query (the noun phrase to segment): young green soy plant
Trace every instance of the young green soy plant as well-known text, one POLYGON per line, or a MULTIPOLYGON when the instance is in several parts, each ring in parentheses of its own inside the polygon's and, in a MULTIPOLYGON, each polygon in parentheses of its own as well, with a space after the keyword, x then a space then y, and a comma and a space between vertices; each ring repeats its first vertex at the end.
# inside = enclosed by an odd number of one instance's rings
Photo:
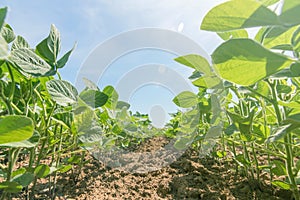
POLYGON ((300 62, 299 58, 300 44, 300 21, 297 15, 300 10, 300 2, 291 0, 279 1, 234 0, 223 3, 210 10, 204 18, 201 25, 201 29, 215 32, 225 41, 215 49, 212 55, 212 67, 202 56, 192 55, 183 56, 175 60, 195 69, 193 84, 201 88, 214 89, 219 84, 223 84, 225 90, 229 96, 225 99, 229 100, 225 105, 228 121, 223 123, 227 126, 224 130, 228 140, 228 144, 232 146, 234 158, 238 164, 251 174, 251 179, 260 178, 259 174, 262 169, 270 172, 272 184, 280 188, 292 191, 294 199, 300 200, 299 187, 299 130, 300 126, 299 81, 300 62), (249 38, 247 28, 261 27, 254 39, 249 38), (260 164, 258 157, 260 152, 267 156, 268 164, 260 164), (282 9, 277 12, 270 10, 268 6, 279 3, 283 5, 275 7, 282 9), (284 181, 276 179, 275 175, 287 177, 284 181), (242 155, 236 152, 236 146, 241 146, 242 155), (210 68, 214 70, 215 74, 210 72, 210 68))

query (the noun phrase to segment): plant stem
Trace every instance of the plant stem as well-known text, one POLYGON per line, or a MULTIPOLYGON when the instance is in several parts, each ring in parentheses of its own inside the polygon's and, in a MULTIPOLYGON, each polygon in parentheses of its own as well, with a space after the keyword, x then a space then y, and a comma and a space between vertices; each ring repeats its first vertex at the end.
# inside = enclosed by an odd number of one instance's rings
MULTIPOLYGON (((288 174, 288 178, 291 185, 293 194, 295 198, 295 200, 300 200, 300 196, 294 174, 293 173, 293 150, 291 144, 291 136, 288 132, 284 138, 284 145, 286 153, 286 161, 285 159, 286 169, 288 174)), ((279 125, 282 123, 282 114, 281 114, 277 100, 277 93, 275 88, 276 86, 276 84, 269 81, 268 82, 269 86, 270 85, 272 93, 273 98, 272 101, 273 107, 274 107, 278 122, 278 126, 279 125)))

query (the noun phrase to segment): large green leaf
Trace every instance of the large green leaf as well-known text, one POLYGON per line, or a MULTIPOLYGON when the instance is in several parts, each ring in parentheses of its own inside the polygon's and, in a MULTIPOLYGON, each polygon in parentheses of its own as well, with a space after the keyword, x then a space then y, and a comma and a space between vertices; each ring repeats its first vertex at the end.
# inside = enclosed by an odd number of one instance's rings
POLYGON ((94 111, 89 107, 87 106, 79 106, 81 107, 77 107, 74 111, 74 123, 79 134, 83 134, 88 132, 92 129, 94 121, 95 115, 94 111))
POLYGON ((5 18, 7 13, 7 7, 3 7, 5 8, 0 8, 0 29, 1 29, 4 23, 5 18))
POLYGON ((231 82, 242 85, 246 86, 251 85, 262 79, 267 77, 291 65, 294 61, 287 57, 283 55, 272 52, 254 41, 249 39, 233 39, 227 41, 222 44, 213 52, 212 57, 214 64, 215 69, 218 74, 223 78, 231 82))
POLYGON ((26 187, 31 184, 34 179, 34 174, 33 174, 29 172, 25 172, 25 173, 13 178, 13 182, 14 181, 20 184, 24 187, 26 187))
POLYGON ((17 36, 15 40, 12 45, 11 50, 13 51, 17 49, 25 48, 29 49, 30 47, 27 41, 21 36, 17 36))
POLYGON ((193 84, 198 87, 207 88, 214 88, 216 86, 220 86, 220 85, 222 82, 218 76, 214 74, 212 74, 210 75, 204 76, 197 79, 198 80, 193 81, 193 84))
POLYGON ((101 92, 97 90, 92 90, 88 89, 81 92, 79 96, 85 103, 93 108, 97 108, 102 106, 107 102, 108 98, 108 96, 104 93, 101 92))
POLYGON ((22 147, 23 148, 30 148, 34 147, 38 144, 40 137, 39 133, 36 131, 34 131, 34 133, 29 139, 18 142, 9 142, 11 143, 0 144, 0 146, 2 146, 18 148, 22 147))
POLYGON ((201 27, 204 30, 221 32, 222 31, 229 31, 239 29, 254 27, 262 26, 279 25, 278 18, 276 14, 260 3, 254 0, 232 0, 219 5, 210 10, 203 20, 201 27))
POLYGON ((57 57, 61 47, 60 38, 60 34, 56 27, 53 25, 51 25, 50 33, 48 37, 46 38, 36 46, 36 53, 48 61, 52 62, 52 63, 56 62, 57 57))
POLYGON ((103 90, 103 93, 107 95, 108 97, 108 99, 105 105, 108 108, 115 108, 117 104, 119 96, 117 92, 114 88, 115 87, 110 86, 106 86, 103 90))
POLYGON ((29 139, 33 134, 34 130, 34 126, 33 122, 30 118, 23 116, 19 116, 15 115, 13 116, 9 116, 1 117, 0 120, 0 144, 5 144, 13 142, 18 142, 29 139))
POLYGON ((77 102, 77 99, 78 93, 75 87, 70 83, 66 81, 62 80, 51 80, 46 83, 46 85, 47 89, 53 100, 57 102, 59 105, 66 106, 69 104, 73 104, 77 102))
POLYGON ((178 106, 184 108, 189 108, 194 106, 198 103, 198 99, 197 95, 189 91, 185 91, 183 92, 182 92, 176 96, 173 100, 174 103, 178 106))
POLYGON ((297 26, 295 27, 290 28, 282 27, 274 27, 268 31, 264 38, 263 43, 263 45, 267 48, 279 49, 284 50, 292 50, 292 46, 291 44, 292 38, 294 34, 298 27, 297 26))
POLYGON ((287 26, 293 26, 299 24, 300 24, 300 20, 299 16, 300 10, 300 1, 296 0, 284 0, 284 3, 282 7, 282 12, 280 16, 279 17, 280 22, 284 25, 287 26))
POLYGON ((20 48, 12 51, 11 55, 10 60, 18 66, 20 70, 35 77, 46 76, 52 75, 51 73, 52 69, 51 66, 38 56, 30 49, 26 48, 20 48))
POLYGON ((6 25, 2 27, 1 32, 2 37, 6 40, 7 43, 11 43, 15 38, 15 35, 12 28, 7 24, 4 24, 6 25))
POLYGON ((190 55, 182 56, 175 59, 178 63, 185 65, 194 69, 200 72, 208 74, 212 72, 211 71, 210 65, 206 59, 199 55, 191 54, 190 55))

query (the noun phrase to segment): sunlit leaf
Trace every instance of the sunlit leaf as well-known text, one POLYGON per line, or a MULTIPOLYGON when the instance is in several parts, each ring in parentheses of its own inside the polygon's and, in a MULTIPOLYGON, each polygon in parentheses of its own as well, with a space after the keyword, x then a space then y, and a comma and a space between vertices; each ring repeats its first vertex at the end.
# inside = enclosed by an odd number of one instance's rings
POLYGON ((49 175, 50 173, 50 167, 44 164, 37 166, 34 171, 35 176, 39 178, 43 178, 49 175))
POLYGON ((97 90, 92 90, 88 89, 81 92, 79 96, 85 103, 93 108, 97 108, 102 106, 107 102, 108 98, 108 96, 104 93, 101 92, 97 90))
POLYGON ((114 88, 115 87, 110 86, 106 86, 103 90, 103 93, 107 95, 108 97, 108 99, 105 105, 106 107, 111 108, 115 108, 117 104, 119 96, 117 92, 114 88))
POLYGON ((197 95, 196 95, 193 93, 189 91, 185 91, 183 92, 182 92, 176 96, 173 100, 174 103, 178 106, 184 108, 189 108, 195 106, 198 102, 198 100, 197 95))
POLYGON ((292 50, 292 47, 291 42, 294 32, 298 29, 297 25, 296 27, 289 28, 283 27, 275 27, 271 29, 268 32, 265 36, 263 41, 263 45, 267 48, 279 49, 284 50, 292 50))
POLYGON ((262 79, 263 79, 289 66, 293 61, 289 58, 283 55, 272 52, 262 46, 254 41, 249 39, 232 39, 227 41, 222 44, 213 52, 212 57, 214 63, 215 71, 223 78, 234 83, 246 86, 251 85, 262 79))
POLYGON ((283 189, 288 190, 291 188, 290 184, 289 184, 286 182, 285 182, 278 180, 274 180, 276 181, 272 181, 272 185, 276 186, 283 189))
POLYGON ((20 70, 35 77, 46 76, 52 75, 51 73, 52 69, 51 66, 38 56, 30 49, 26 48, 20 48, 12 51, 11 55, 10 60, 18 66, 20 70))
POLYGON ((211 69, 210 65, 206 59, 199 55, 191 54, 190 55, 182 56, 175 59, 178 63, 185 65, 194 69, 198 71, 206 74, 210 74, 211 73, 211 69))
POLYGON ((20 147, 26 148, 30 148, 34 147, 38 144, 40 137, 39 133, 36 131, 34 131, 34 133, 29 139, 18 142, 11 142, 3 144, 0 144, 0 146, 9 147, 22 148, 20 147))
POLYGON ((12 42, 15 39, 15 35, 12 28, 7 24, 6 24, 2 27, 1 31, 1 34, 2 36, 8 44, 12 42))
POLYGON ((292 26, 296 25, 300 23, 299 15, 300 9, 300 1, 294 0, 284 0, 284 3, 282 7, 282 11, 280 16, 279 17, 280 22, 284 25, 287 26, 292 26))
POLYGON ((224 32, 220 32, 216 33, 224 40, 227 40, 235 38, 248 38, 248 32, 246 30, 242 29, 241 30, 237 30, 224 32))
POLYGON ((260 3, 254 0, 235 0, 233 1, 229 1, 219 5, 210 10, 203 20, 201 25, 201 29, 204 30, 220 32, 253 27, 264 26, 278 25, 280 24, 275 13, 270 10, 264 6, 260 3))
POLYGON ((13 142, 18 142, 29 139, 33 134, 34 130, 34 126, 33 122, 30 118, 23 116, 12 115, 10 116, 5 116, 0 118, 0 144, 5 144, 13 142))
POLYGON ((27 41, 21 36, 17 36, 14 42, 13 42, 11 50, 13 51, 17 49, 27 48, 29 49, 30 47, 27 41))
POLYGON ((57 102, 59 105, 66 106, 69 104, 73 104, 76 103, 78 93, 75 87, 70 83, 66 81, 62 80, 51 80, 46 83, 46 85, 47 89, 53 100, 57 102))
POLYGON ((48 61, 52 62, 52 63, 56 62, 57 57, 61 47, 60 40, 60 34, 56 27, 53 25, 51 25, 50 33, 48 37, 46 38, 36 46, 36 53, 48 61))

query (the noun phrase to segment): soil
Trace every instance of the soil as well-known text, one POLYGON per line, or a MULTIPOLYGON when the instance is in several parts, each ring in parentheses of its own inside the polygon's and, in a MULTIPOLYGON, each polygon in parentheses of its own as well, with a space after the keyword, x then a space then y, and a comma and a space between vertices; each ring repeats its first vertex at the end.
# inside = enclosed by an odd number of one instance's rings
MULTIPOLYGON (((166 151, 160 151, 162 147, 168 144, 168 140, 161 137, 156 137, 148 140, 138 147, 134 149, 134 153, 152 152, 152 160, 150 164, 146 162, 142 163, 140 157, 117 167, 107 166, 107 160, 106 165, 95 158, 97 155, 92 156, 88 154, 86 158, 88 162, 83 168, 75 167, 75 169, 64 174, 58 176, 57 183, 57 188, 55 189, 56 199, 61 200, 66 199, 71 200, 76 199, 80 200, 87 199, 85 200, 142 199, 146 200, 175 199, 185 199, 192 200, 196 199, 219 200, 232 200, 239 199, 244 200, 257 199, 261 200, 274 199, 291 199, 291 192, 278 189, 273 187, 266 181, 268 178, 266 174, 261 174, 261 181, 250 179, 241 174, 236 173, 234 162, 230 158, 221 160, 210 157, 200 158, 194 150, 187 150, 171 164, 167 165, 161 163, 170 162, 170 152, 166 151), (157 156, 157 152, 163 152, 161 157, 153 158, 153 156, 157 156), (147 170, 142 171, 137 169, 142 168, 140 163, 145 166, 147 170), (156 162, 162 164, 156 165, 152 164, 156 162), (169 159, 162 159, 164 157, 169 159)), ((49 199, 48 184, 48 179, 43 179, 38 182, 36 194, 36 199, 49 199)), ((24 194, 20 194, 14 199, 24 199, 24 194)), ((125 157, 129 155, 124 153, 125 157)), ((145 160, 149 157, 143 157, 145 160)))

